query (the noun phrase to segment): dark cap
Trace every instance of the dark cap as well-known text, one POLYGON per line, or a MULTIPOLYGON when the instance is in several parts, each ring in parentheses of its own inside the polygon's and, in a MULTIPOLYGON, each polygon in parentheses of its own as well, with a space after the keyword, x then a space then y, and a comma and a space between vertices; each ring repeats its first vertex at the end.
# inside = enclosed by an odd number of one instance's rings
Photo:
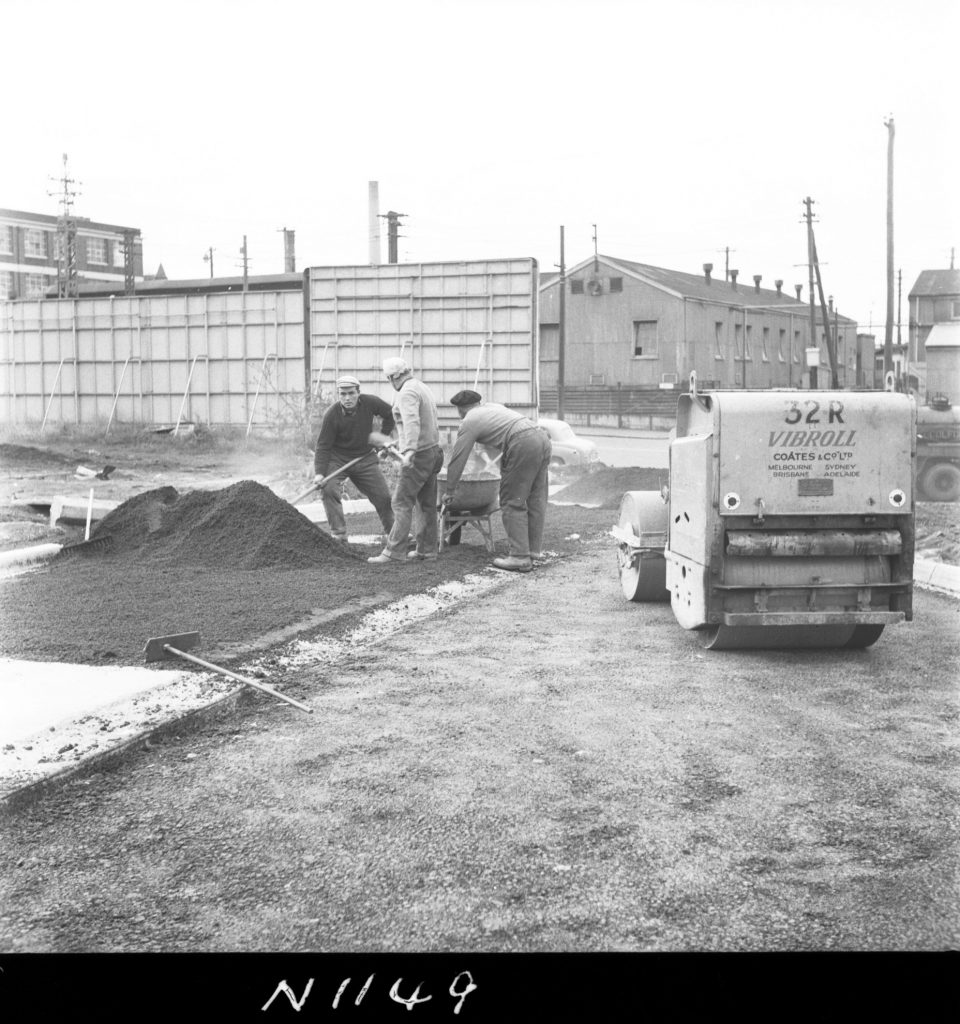
POLYGON ((459 407, 464 406, 468 406, 480 403, 482 399, 480 394, 472 390, 461 390, 454 395, 450 400, 451 404, 459 407))

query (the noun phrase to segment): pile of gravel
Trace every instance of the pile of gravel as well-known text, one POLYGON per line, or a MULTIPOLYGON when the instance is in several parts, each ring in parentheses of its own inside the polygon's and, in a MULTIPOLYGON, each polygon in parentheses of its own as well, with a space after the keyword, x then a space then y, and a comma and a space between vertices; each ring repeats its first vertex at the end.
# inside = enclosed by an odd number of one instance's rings
POLYGON ((181 495, 170 486, 140 494, 117 507, 101 521, 92 537, 110 535, 113 539, 110 551, 121 555, 135 552, 139 560, 178 565, 203 565, 222 569, 307 568, 335 561, 358 562, 362 557, 331 537, 268 488, 253 481, 243 481, 218 491, 196 490, 181 495))

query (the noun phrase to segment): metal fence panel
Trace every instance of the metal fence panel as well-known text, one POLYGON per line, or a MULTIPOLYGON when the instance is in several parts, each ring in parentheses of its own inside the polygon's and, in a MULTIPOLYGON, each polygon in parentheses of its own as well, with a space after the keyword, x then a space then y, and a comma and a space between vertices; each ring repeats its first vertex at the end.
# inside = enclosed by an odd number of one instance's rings
POLYGON ((538 383, 537 264, 532 258, 344 267, 313 267, 308 270, 311 391, 331 397, 336 376, 347 372, 358 376, 362 389, 390 399, 391 392, 381 370, 383 359, 401 354, 436 395, 444 425, 458 422, 448 397, 464 387, 477 388, 485 399, 510 405, 523 412, 536 412, 538 383))
POLYGON ((0 303, 0 422, 11 424, 75 423, 91 426, 101 423, 168 424, 182 418, 212 425, 271 426, 298 415, 303 405, 303 303, 301 291, 230 292, 195 295, 139 295, 104 298, 22 300, 0 303))

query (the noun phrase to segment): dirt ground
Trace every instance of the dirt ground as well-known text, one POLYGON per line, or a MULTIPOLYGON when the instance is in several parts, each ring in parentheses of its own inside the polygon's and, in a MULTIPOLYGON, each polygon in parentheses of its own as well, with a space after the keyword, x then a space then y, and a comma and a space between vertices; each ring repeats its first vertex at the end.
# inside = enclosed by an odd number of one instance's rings
MULTIPOLYGON (((500 989, 487 953, 758 951, 946 950, 960 943, 958 602, 917 592, 914 622, 891 627, 866 651, 709 652, 676 624, 668 605, 624 602, 610 529, 621 491, 651 486, 645 472, 616 470, 577 480, 553 497, 602 507, 551 505, 546 546, 557 555, 528 576, 505 574, 493 590, 321 666, 284 657, 291 636, 322 640, 317 611, 371 591, 386 602, 486 564, 488 557, 473 537, 432 565, 368 567, 362 559, 260 569, 181 564, 137 547, 65 562, 2 582, 3 654, 137 664, 146 635, 195 628, 226 656, 260 657, 288 694, 316 708, 310 717, 256 694, 156 736, 0 818, 0 952, 271 952, 281 959, 212 969, 232 1008, 258 1013, 283 976, 302 994, 308 977, 317 976, 309 1010, 322 1013, 347 975, 355 987, 375 969, 356 957, 388 952, 436 956, 450 951, 478 985, 470 1019, 507 1019, 517 997, 500 989), (352 956, 343 972, 326 960, 285 961, 284 953, 352 956)), ((308 477, 305 454, 171 444, 90 452, 54 447, 42 464, 3 462, 4 502, 75 486, 74 465, 116 464, 112 501, 156 490, 252 480, 295 495, 308 477)), ((957 534, 955 507, 921 508, 930 551, 957 534)), ((450 1015, 446 958, 414 966, 438 994, 430 1008, 450 1015)), ((366 1009, 397 1011, 378 972, 366 1009)), ((619 1006, 635 1016, 652 1005, 648 990, 627 992, 619 1006)), ((874 984, 902 995, 907 973, 874 984)))

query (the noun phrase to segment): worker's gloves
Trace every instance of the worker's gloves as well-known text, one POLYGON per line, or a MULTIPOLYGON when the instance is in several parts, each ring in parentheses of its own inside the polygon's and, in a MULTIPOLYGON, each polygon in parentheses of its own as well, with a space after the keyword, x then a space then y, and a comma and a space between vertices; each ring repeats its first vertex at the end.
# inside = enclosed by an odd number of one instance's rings
POLYGON ((315 474, 313 478, 313 483, 318 484, 322 482, 324 478, 324 474, 315 474))
POLYGON ((451 493, 444 493, 441 498, 441 508, 445 509, 451 505, 455 496, 451 493))

